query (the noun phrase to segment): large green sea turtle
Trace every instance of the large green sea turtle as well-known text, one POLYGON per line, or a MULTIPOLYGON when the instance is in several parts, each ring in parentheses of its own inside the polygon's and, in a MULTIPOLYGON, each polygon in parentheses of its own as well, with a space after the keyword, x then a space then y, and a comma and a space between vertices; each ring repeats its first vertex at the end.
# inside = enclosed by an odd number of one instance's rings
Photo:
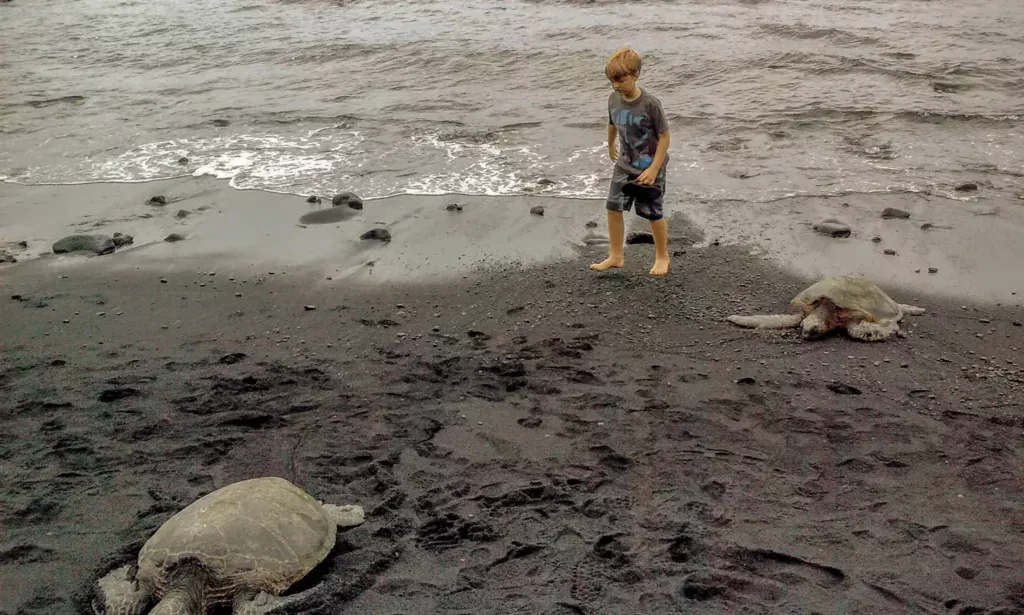
POLYGON ((287 601, 279 595, 306 575, 325 558, 334 546, 338 526, 347 527, 361 524, 365 518, 362 507, 323 504, 287 480, 276 477, 262 477, 234 483, 203 496, 165 522, 143 545, 135 564, 116 569, 99 580, 97 598, 92 605, 95 615, 204 615, 217 605, 231 605, 232 615, 261 615, 287 601))
POLYGON ((851 338, 866 341, 883 341, 899 331, 899 323, 904 315, 920 315, 926 311, 922 308, 896 302, 876 285, 862 276, 832 276, 819 281, 804 290, 791 300, 791 305, 799 310, 798 314, 749 315, 730 315, 727 320, 737 325, 750 328, 777 329, 801 326, 804 337, 810 339, 822 336, 836 329, 845 329, 851 338))

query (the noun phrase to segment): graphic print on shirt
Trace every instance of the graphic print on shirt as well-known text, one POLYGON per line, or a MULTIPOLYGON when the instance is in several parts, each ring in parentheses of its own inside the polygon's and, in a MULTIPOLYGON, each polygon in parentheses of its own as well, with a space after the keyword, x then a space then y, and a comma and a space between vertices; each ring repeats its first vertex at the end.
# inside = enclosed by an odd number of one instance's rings
POLYGON ((623 135, 629 146, 629 156, 631 165, 640 170, 648 168, 653 163, 653 154, 650 150, 651 137, 653 132, 653 124, 646 114, 636 112, 627 108, 620 108, 612 111, 612 122, 623 135))

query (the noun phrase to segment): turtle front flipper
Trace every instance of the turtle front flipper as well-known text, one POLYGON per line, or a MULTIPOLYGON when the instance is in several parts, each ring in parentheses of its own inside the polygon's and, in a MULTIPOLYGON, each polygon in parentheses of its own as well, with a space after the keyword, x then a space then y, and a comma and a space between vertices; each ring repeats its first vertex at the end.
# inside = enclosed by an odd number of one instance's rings
POLYGON ((256 592, 252 591, 241 591, 235 595, 232 605, 231 615, 266 615, 274 611, 295 600, 294 598, 275 596, 263 591, 256 592))
POLYGON ((90 604, 94 615, 141 615, 147 612, 153 601, 153 595, 145 588, 141 587, 134 577, 132 565, 126 565, 112 571, 97 581, 96 596, 90 604))
POLYGON ((897 322, 881 322, 875 323, 864 321, 858 321, 849 324, 846 328, 851 338, 867 342, 883 341, 889 338, 897 332, 899 328, 897 322))
POLYGON ((752 315, 748 316, 734 315, 727 317, 728 321, 741 327, 763 329, 779 329, 790 328, 798 326, 803 319, 803 315, 793 314, 776 314, 772 315, 752 315))

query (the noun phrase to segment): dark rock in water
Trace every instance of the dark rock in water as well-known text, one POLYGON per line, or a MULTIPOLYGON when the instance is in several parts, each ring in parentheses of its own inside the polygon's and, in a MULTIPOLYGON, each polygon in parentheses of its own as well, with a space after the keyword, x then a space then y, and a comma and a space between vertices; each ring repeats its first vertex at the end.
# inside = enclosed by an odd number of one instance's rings
POLYGON ((898 253, 893 249, 885 249, 884 252, 885 255, 894 256, 898 253))
POLYGON ((978 187, 977 183, 971 182, 966 182, 958 185, 955 188, 956 191, 964 192, 969 191, 977 191, 978 187))
POLYGON ((185 157, 182 157, 177 160, 178 164, 185 165, 189 163, 190 162, 189 158, 185 157))
POLYGON ((15 257, 4 251, 0 251, 0 263, 15 263, 18 261, 15 257))
POLYGON ((133 236, 127 235, 119 232, 115 232, 112 239, 115 244, 115 246, 119 248, 124 246, 133 244, 134 240, 133 236))
POLYGON ((552 180, 546 178, 542 178, 537 181, 538 186, 539 185, 552 185, 556 183, 552 180))
POLYGON ((57 254, 81 251, 86 251, 101 255, 111 253, 115 251, 117 245, 111 237, 106 235, 86 235, 85 234, 68 236, 58 241, 53 244, 52 251, 57 254))
POLYGON ((318 204, 322 202, 320 198, 321 197, 319 197, 315 195, 310 195, 306 200, 307 203, 311 203, 318 204))
POLYGON ((813 225, 814 231, 833 237, 849 237, 851 233, 850 227, 838 219, 833 218, 829 218, 813 225))
POLYGON ((886 207, 882 212, 881 217, 887 219, 906 219, 910 218, 910 213, 899 209, 890 207, 886 207))
POLYGON ((379 228, 375 228, 363 233, 360 237, 361 240, 370 240, 375 239, 384 242, 391 242, 391 234, 387 229, 379 228))
POLYGON ((176 214, 175 217, 178 219, 182 219, 190 215, 192 213, 189 211, 184 209, 180 209, 176 214))
POLYGON ((925 223, 920 226, 921 230, 928 230, 934 228, 934 225, 931 223, 925 223))
POLYGON ((625 242, 632 245, 639 244, 654 244, 654 240, 653 235, 649 232, 644 231, 638 232, 632 231, 626 236, 625 242))
POLYGON ((161 195, 157 195, 150 198, 147 202, 148 205, 157 206, 166 206, 167 202, 165 197, 161 195))
POLYGON ((588 221, 585 225, 586 228, 595 228, 599 225, 596 221, 588 221))
POLYGON ((530 213, 534 215, 544 215, 544 211, 545 211, 543 206, 536 206, 532 208, 531 207, 530 213))
POLYGON ((358 196, 351 192, 342 192, 334 196, 332 200, 333 207, 347 206, 353 209, 359 210, 363 209, 363 201, 358 196))
POLYGON ((176 242, 181 241, 185 239, 185 237, 177 233, 173 233, 169 235, 163 240, 166 242, 176 242))
POLYGON ((882 240, 882 238, 877 236, 874 236, 871 241, 875 243, 880 243, 882 240))
POLYGON ((325 224, 341 222, 352 218, 357 215, 356 211, 347 207, 333 207, 329 209, 323 209, 309 212, 301 216, 299 220, 301 224, 325 224))
POLYGON ((27 249, 28 247, 28 242, 24 240, 17 242, 18 247, 21 249, 27 249))
POLYGON ((446 206, 446 211, 459 211, 459 212, 463 211, 463 206, 460 205, 456 203, 452 203, 446 206))

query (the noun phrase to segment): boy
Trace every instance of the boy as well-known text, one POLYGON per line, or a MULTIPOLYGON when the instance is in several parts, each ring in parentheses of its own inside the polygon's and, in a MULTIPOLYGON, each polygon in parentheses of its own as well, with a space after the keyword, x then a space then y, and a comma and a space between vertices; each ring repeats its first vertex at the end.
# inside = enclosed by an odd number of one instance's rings
POLYGON ((649 273, 653 275, 667 275, 670 260, 667 248, 667 222, 663 216, 662 206, 665 187, 665 165, 668 161, 669 129, 666 117, 660 102, 654 95, 642 90, 636 85, 641 69, 641 57, 634 49, 620 48, 611 57, 606 66, 605 73, 614 90, 608 101, 608 155, 615 163, 606 204, 610 243, 608 259, 590 266, 592 270, 602 271, 623 266, 624 221, 622 212, 634 206, 637 215, 650 221, 651 229, 655 242, 655 262, 649 273), (621 153, 615 151, 617 135, 621 153))

